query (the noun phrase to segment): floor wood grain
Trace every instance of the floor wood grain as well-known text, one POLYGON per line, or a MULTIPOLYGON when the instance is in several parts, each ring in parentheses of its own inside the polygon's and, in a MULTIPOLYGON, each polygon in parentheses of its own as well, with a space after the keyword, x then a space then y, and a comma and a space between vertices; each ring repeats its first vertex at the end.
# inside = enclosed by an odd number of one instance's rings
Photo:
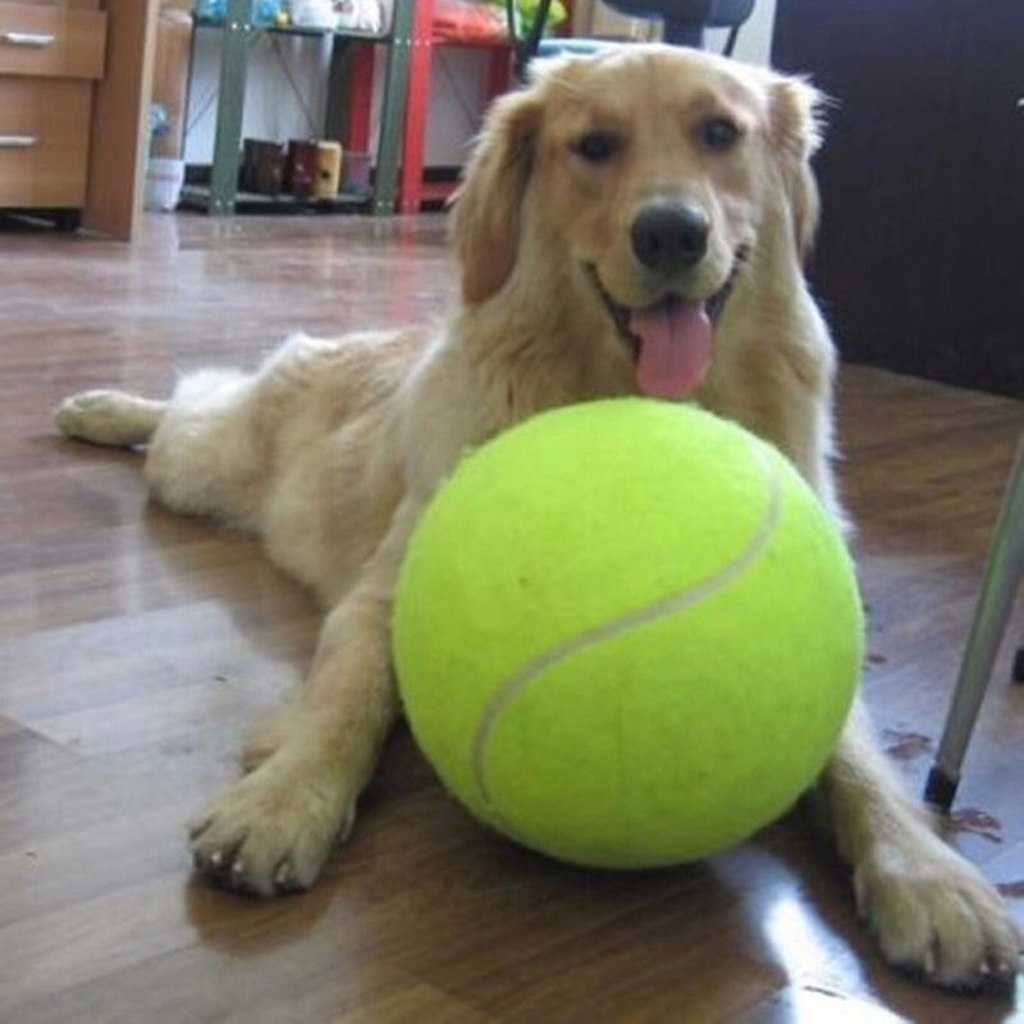
MULTIPOLYGON (((151 217, 136 247, 0 224, 0 1019, 6 1022, 578 1022, 609 1021, 990 1022, 1024 1018, 1018 992, 957 996, 931 991, 887 969, 855 919, 843 870, 798 817, 702 865, 641 876, 572 870, 530 855, 481 831, 443 794, 404 731, 392 740, 352 841, 331 863, 325 882, 307 894, 270 903, 241 899, 191 878, 184 843, 185 819, 234 774, 235 741, 244 723, 299 679, 312 649, 318 618, 310 597, 262 561, 254 543, 146 505, 135 455, 87 448, 57 438, 49 420, 51 406, 75 389, 112 384, 159 396, 181 371, 214 362, 250 364, 289 331, 325 332, 439 319, 453 284, 442 219, 151 217)), ((856 545, 871 622, 866 692, 887 746, 914 787, 922 784, 942 721, 1024 404, 849 366, 841 375, 842 481, 860 530, 856 545)), ((1000 883, 1024 921, 1024 688, 1009 686, 1005 651, 969 756, 953 841, 1000 883)), ((1024 615, 1018 607, 1010 633, 1024 640, 1024 615)))

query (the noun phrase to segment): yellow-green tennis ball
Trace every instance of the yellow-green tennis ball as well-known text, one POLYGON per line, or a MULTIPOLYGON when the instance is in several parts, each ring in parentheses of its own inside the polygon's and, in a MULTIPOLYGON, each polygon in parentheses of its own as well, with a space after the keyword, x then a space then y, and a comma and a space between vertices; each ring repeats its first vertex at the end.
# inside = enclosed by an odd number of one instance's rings
POLYGON ((862 661, 863 620, 854 572, 839 530, 809 488, 779 452, 735 425, 693 408, 641 399, 620 399, 570 407, 537 416, 466 457, 429 505, 411 539, 398 583, 393 627, 397 674, 411 730, 444 782, 476 817, 531 848, 570 862, 599 867, 641 868, 689 861, 728 847, 784 813, 821 772, 848 712, 862 661))

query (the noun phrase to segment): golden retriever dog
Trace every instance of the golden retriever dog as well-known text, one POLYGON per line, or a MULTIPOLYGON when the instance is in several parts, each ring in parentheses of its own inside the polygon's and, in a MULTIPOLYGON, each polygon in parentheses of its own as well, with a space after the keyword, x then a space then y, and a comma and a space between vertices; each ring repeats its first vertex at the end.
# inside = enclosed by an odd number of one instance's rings
MULTIPOLYGON (((835 515, 841 516, 830 467, 834 354, 827 328, 800 269, 815 228, 818 198, 808 162, 819 141, 818 93, 802 81, 698 52, 653 45, 543 63, 529 86, 499 99, 489 113, 454 207, 451 230, 461 271, 461 298, 440 332, 361 333, 329 341, 293 336, 253 374, 212 369, 183 377, 169 401, 151 401, 107 390, 70 397, 57 411, 57 424, 67 435, 107 445, 148 445, 144 476, 154 500, 182 513, 209 516, 261 536, 271 559, 317 592, 327 612, 309 677, 295 701, 256 729, 242 756, 246 773, 190 826, 196 868, 234 888, 263 895, 312 886, 336 842, 347 835, 386 736, 401 712, 391 669, 389 622, 393 587, 408 536, 423 508, 462 452, 541 409, 606 396, 636 394, 696 402, 739 422, 785 451, 835 515)), ((856 899, 888 959, 948 986, 971 986, 990 975, 1011 977, 1018 967, 1018 934, 1002 902, 978 871, 937 838, 925 813, 900 789, 858 706, 818 787, 838 849, 851 868, 856 899)))

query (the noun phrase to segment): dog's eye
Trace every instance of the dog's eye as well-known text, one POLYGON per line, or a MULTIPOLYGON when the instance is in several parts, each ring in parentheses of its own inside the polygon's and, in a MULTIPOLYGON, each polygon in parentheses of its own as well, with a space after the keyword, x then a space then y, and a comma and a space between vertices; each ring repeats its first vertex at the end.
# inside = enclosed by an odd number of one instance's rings
POLYGON ((712 150, 719 152, 727 150, 735 144, 740 134, 739 128, 731 121, 723 117, 716 117, 705 122, 702 127, 702 137, 705 144, 712 150))
POLYGON ((585 134, 571 144, 572 151, 590 163, 601 163, 607 161, 621 149, 622 143, 619 137, 610 132, 604 131, 592 131, 585 134))

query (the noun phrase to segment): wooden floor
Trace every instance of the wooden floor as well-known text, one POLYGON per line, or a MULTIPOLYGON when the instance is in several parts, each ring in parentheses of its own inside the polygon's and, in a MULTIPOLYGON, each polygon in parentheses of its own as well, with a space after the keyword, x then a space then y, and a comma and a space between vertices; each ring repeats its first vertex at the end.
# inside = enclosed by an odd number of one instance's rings
MULTIPOLYGON (((782 822, 754 841, 699 866, 637 877, 570 870, 511 847, 478 829, 441 791, 405 733, 393 739, 354 836, 315 891, 274 902, 244 900, 191 878, 182 823, 233 776, 235 739, 242 724, 299 678, 311 651, 318 618, 309 597, 265 564, 253 544, 146 506, 134 455, 88 448, 57 438, 48 416, 56 400, 77 388, 113 384, 160 395, 179 371, 214 361, 251 363, 288 330, 320 332, 421 320, 438 315, 452 286, 439 218, 386 222, 349 218, 211 220, 183 216, 150 218, 139 247, 0 228, 0 1020, 7 1022, 603 1022, 986 1022, 1024 1019, 1020 992, 957 996, 930 991, 886 968, 855 919, 843 871, 799 820, 782 822)), ((867 692, 889 749, 919 787, 940 728, 1024 404, 849 367, 841 380, 844 491, 861 527, 857 545, 871 621, 867 692)), ((1011 688, 1005 651, 968 762, 954 843, 985 868, 1024 917, 1024 688, 1011 688)), ((1024 639, 1024 617, 1018 607, 1011 636, 1024 639)))

